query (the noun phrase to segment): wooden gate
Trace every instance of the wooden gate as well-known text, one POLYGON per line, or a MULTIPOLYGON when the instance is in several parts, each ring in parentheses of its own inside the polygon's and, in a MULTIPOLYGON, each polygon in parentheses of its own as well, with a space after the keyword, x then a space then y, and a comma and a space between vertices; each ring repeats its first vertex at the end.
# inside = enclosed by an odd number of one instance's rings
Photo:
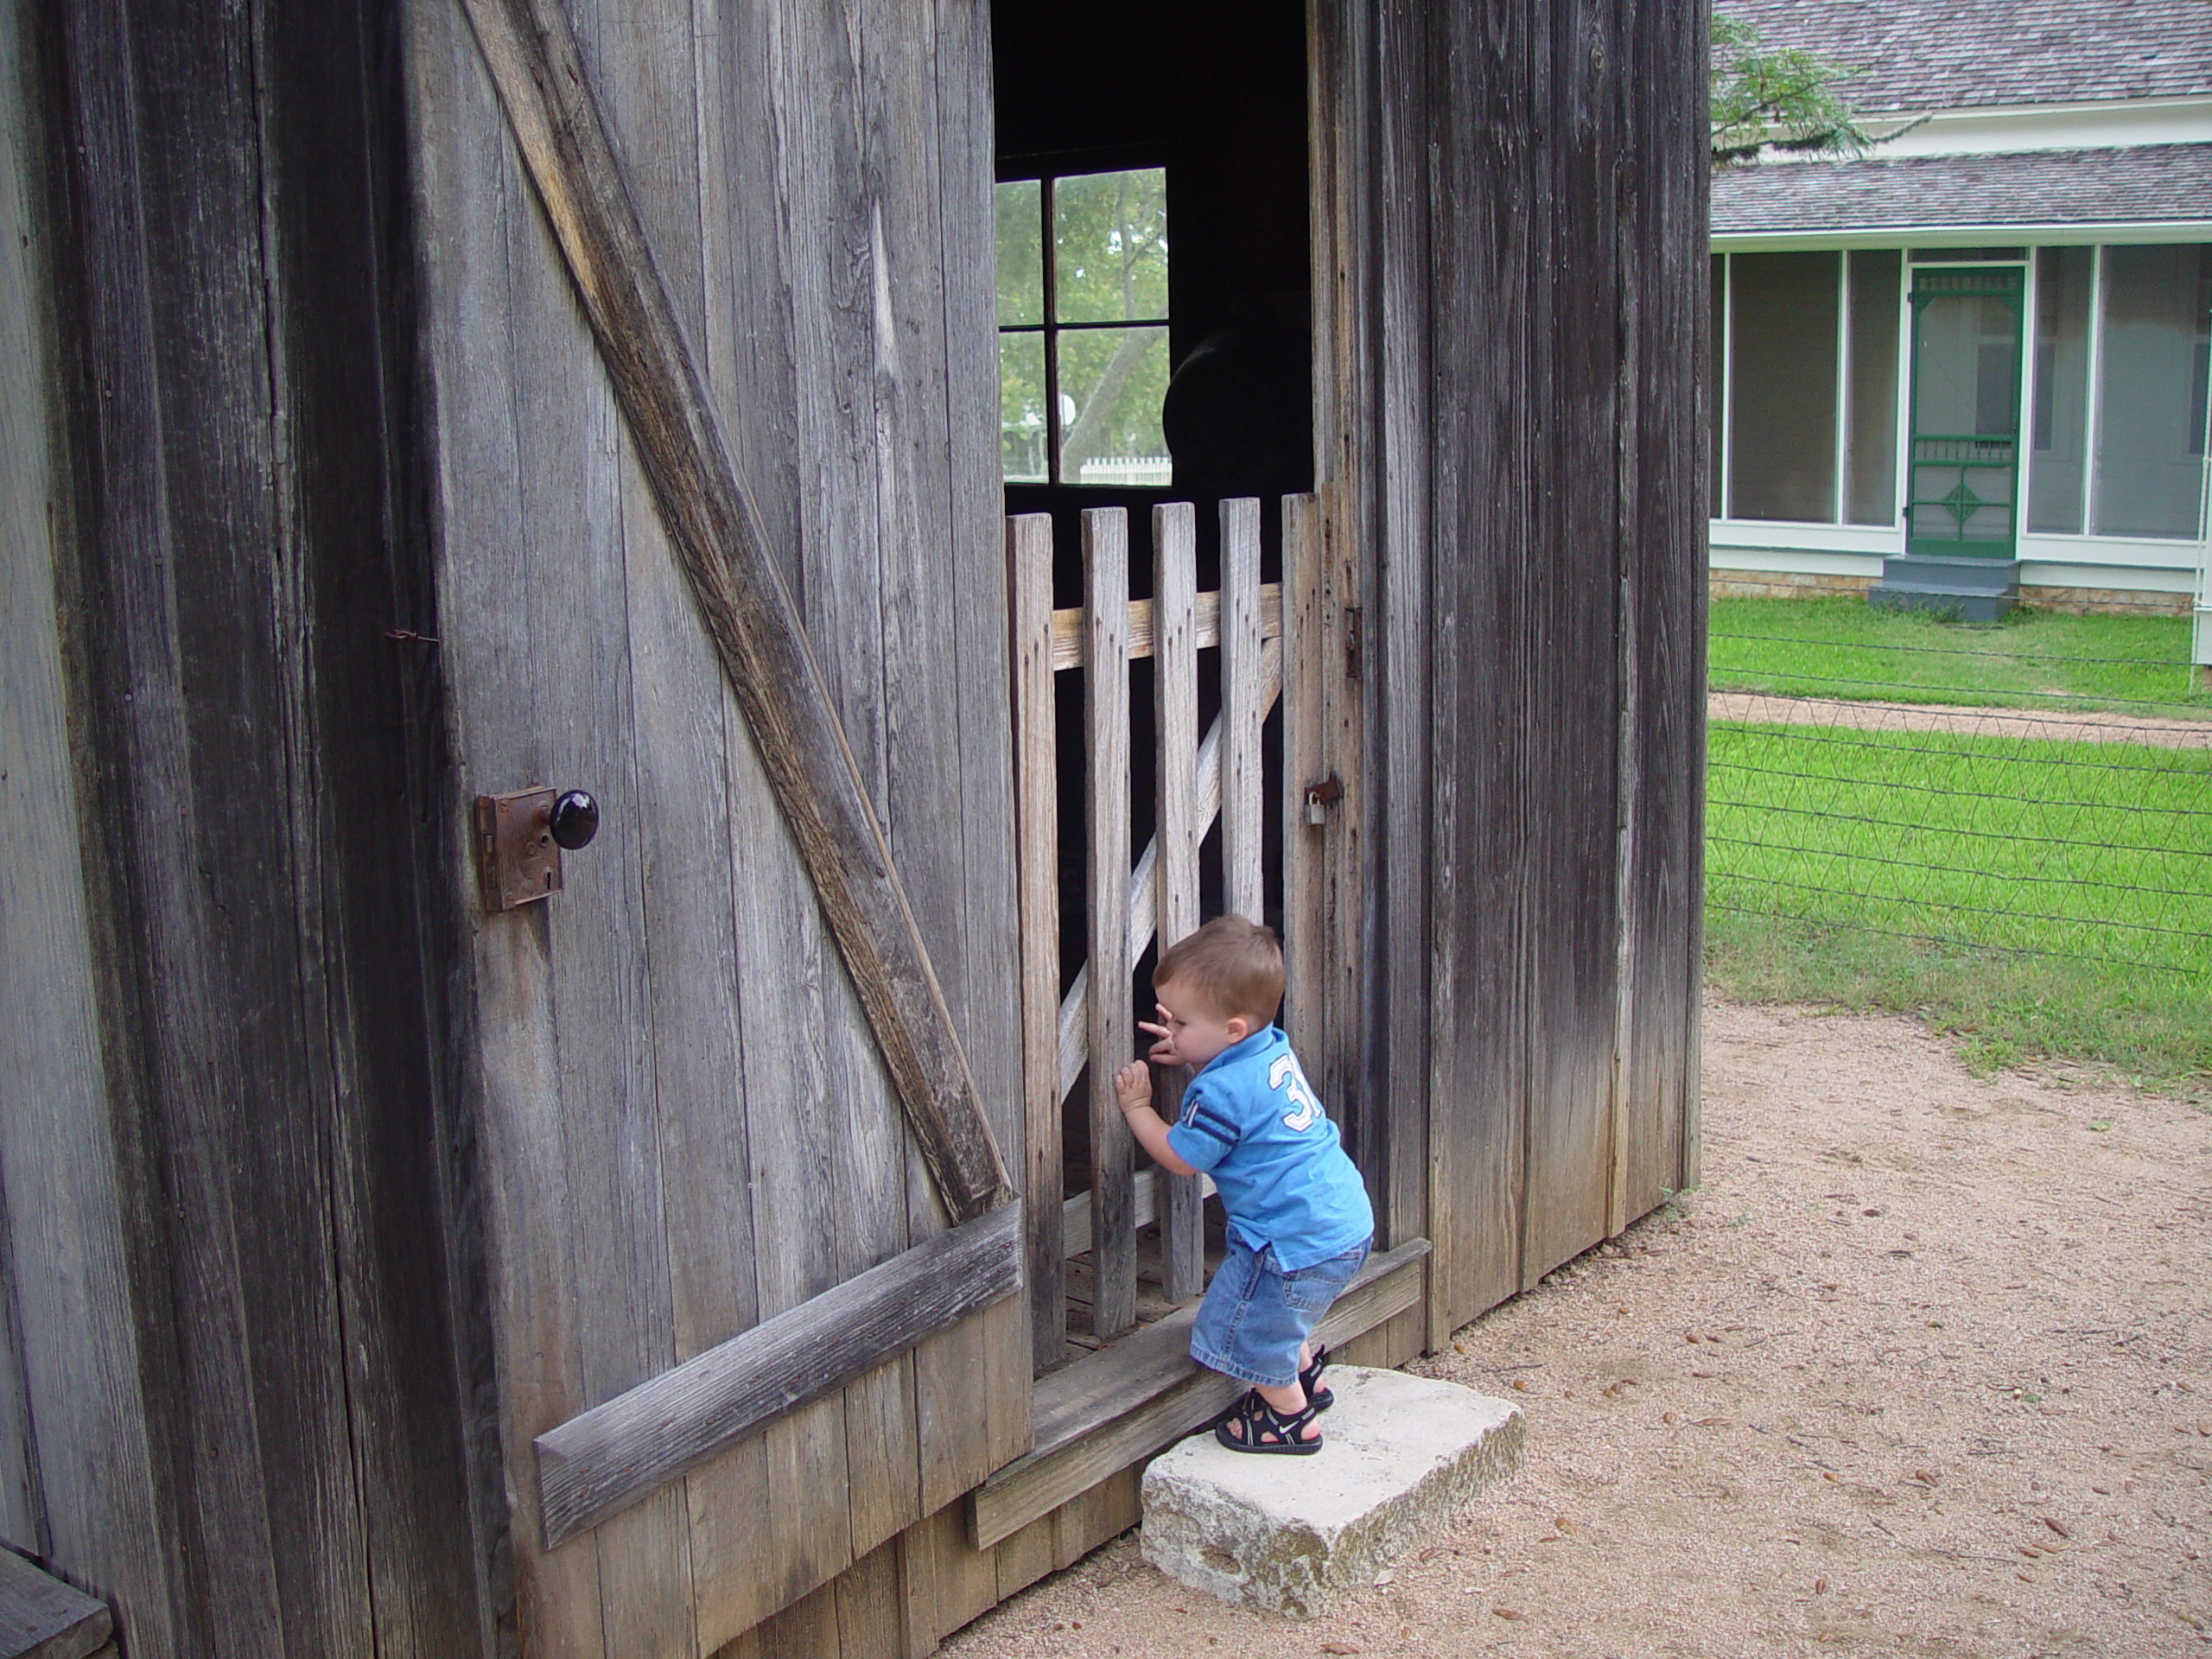
MULTIPOLYGON (((1318 592, 1319 532, 1311 497, 1287 499, 1285 582, 1261 583, 1261 504, 1250 499, 1222 503, 1220 588, 1198 593, 1195 512, 1188 503, 1154 508, 1152 598, 1130 599, 1126 509, 1101 507, 1083 514, 1084 603, 1053 609, 1051 518, 1033 514, 1009 520, 1007 541, 1013 594, 1017 788, 1022 855, 1021 921, 1028 1191, 1058 1193, 1065 1181, 1062 1103, 1087 1074, 1088 1181, 1060 1205, 1033 1205, 1029 1217, 1031 1327, 1040 1370, 1065 1357, 1070 1319, 1065 1262, 1087 1256, 1087 1313, 1076 1319, 1090 1344, 1109 1342, 1137 1321, 1139 1230, 1159 1223, 1159 1291, 1169 1303, 1193 1297, 1203 1285, 1202 1179, 1135 1169, 1133 1147, 1115 1098, 1112 1071, 1138 1041, 1131 975, 1155 940, 1172 944, 1200 923, 1200 847, 1219 818, 1224 907, 1256 920, 1266 918, 1262 728, 1283 690, 1283 590, 1318 592), (1083 672, 1086 953, 1071 986, 1061 992, 1060 869, 1054 676, 1083 672), (1131 868, 1130 663, 1153 663, 1154 833, 1131 868), (1198 652, 1218 647, 1218 715, 1200 741, 1198 652)), ((1287 709, 1293 755, 1305 753, 1313 711, 1303 703, 1287 709)))
POLYGON ((581 785, 599 798, 605 825, 543 902, 472 918, 476 1116, 499 1435, 526 1652, 707 1655, 840 1573, 839 1618, 860 1628, 935 1628, 896 1604, 934 1592, 889 1547, 1029 1444, 1018 1211, 997 1147, 1018 1121, 1004 643, 957 619, 1001 613, 989 407, 988 88, 980 15, 953 6, 925 26, 885 14, 857 39, 835 16, 734 20, 763 38, 701 39, 675 7, 565 7, 557 0, 426 0, 415 20, 437 454, 443 653, 451 740, 466 793, 581 785))

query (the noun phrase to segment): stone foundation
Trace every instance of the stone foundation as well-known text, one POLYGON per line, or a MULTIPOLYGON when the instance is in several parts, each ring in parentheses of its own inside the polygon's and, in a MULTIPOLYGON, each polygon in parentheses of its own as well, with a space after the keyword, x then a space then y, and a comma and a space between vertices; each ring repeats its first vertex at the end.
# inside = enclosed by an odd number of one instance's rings
POLYGON ((2193 612, 2193 599, 2191 594, 2143 590, 2047 586, 2022 584, 2018 599, 2023 607, 2078 615, 2096 614, 2188 616, 2193 612))
POLYGON ((1711 598, 1864 599, 1873 581, 1872 577, 1785 571, 1754 571, 1714 569, 1709 572, 1708 590, 1711 598))

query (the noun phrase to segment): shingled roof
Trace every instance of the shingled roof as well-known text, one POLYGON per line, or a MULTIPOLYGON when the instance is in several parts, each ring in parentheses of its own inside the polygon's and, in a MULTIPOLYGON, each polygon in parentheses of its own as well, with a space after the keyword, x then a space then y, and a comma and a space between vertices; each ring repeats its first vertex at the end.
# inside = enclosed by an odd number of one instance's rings
POLYGON ((2212 144, 2166 144, 2119 149, 2071 149, 1982 156, 1912 157, 1738 167, 1719 169, 1713 179, 1711 228, 1713 234, 1932 227, 2027 227, 2107 223, 2212 221, 2212 144))
POLYGON ((1719 0, 1719 12, 1757 27, 1766 44, 1802 48, 1859 72, 1843 88, 1847 100, 1860 115, 2010 105, 2160 97, 2212 92, 2212 4, 2206 0, 1719 0))

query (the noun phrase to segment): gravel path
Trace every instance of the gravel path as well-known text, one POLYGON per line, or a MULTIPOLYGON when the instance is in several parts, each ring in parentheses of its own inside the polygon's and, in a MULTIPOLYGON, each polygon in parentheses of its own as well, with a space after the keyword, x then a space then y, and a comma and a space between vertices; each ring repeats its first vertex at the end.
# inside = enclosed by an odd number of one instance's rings
POLYGON ((998 1609, 946 1645, 963 1659, 1071 1656, 1469 1655, 1726 1659, 1844 1652, 1931 1656, 2212 1655, 2212 1116, 2203 1106, 2057 1071, 1975 1077, 1913 1021, 1707 1002, 1704 1187, 1459 1333, 1450 1351, 1415 1368, 1517 1400, 1529 1414, 1529 1466, 1337 1616, 1300 1625, 1217 1605, 1145 1567, 1129 1535, 998 1609))

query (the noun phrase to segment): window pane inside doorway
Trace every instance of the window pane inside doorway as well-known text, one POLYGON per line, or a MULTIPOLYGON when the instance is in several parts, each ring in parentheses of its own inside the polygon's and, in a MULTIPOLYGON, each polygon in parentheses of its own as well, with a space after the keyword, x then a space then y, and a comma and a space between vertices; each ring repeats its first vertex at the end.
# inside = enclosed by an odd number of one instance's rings
POLYGON ((1132 486, 1167 486, 1173 476, 1162 429, 1161 410, 1168 374, 1168 329, 1162 325, 1137 327, 1069 329, 1058 334, 1058 375, 1063 430, 1060 480, 1067 483, 1132 486))
POLYGON ((1004 480, 1017 482, 1046 482, 1049 442, 1044 336, 1041 333, 1021 332, 1000 334, 1001 409, 1001 467, 1004 480))
POLYGON ((2201 533, 2205 403, 2208 306, 2212 306, 2212 246, 2111 246, 2106 250, 2094 534, 2195 540, 2201 533))
POLYGON ((1840 255, 1832 252, 1738 254, 1732 257, 1733 360, 1730 514, 1738 518, 1833 522, 1834 518, 1840 255))
POLYGON ((997 315, 999 326, 1042 324, 1044 316, 1040 183, 1036 179, 998 183, 995 188, 997 315))
POLYGON ((1063 323, 1163 320, 1168 314, 1166 183, 1164 168, 1149 168, 1062 177, 1055 180, 1053 196, 1056 321, 1063 323))

